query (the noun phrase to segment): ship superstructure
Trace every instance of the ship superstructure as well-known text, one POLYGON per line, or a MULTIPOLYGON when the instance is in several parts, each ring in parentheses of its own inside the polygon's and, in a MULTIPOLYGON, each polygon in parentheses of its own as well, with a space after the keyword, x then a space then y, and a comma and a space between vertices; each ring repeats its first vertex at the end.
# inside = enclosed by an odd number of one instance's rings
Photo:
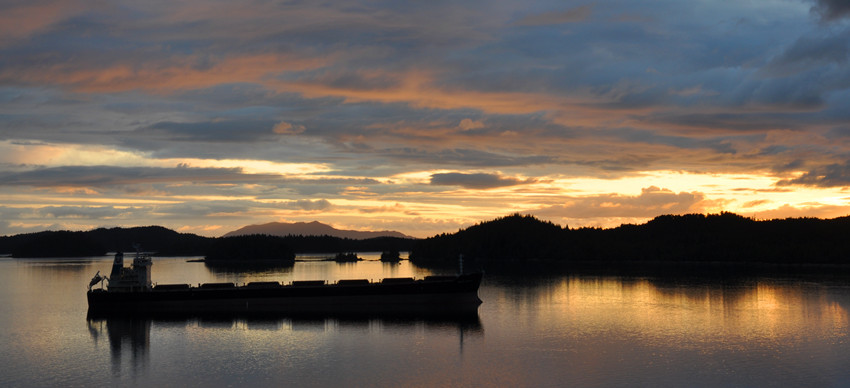
POLYGON ((121 252, 117 252, 114 257, 111 273, 108 277, 102 276, 98 272, 89 284, 89 290, 97 284, 105 280, 108 292, 130 292, 149 291, 152 289, 151 272, 152 260, 150 255, 137 251, 130 267, 124 267, 124 254, 121 252))

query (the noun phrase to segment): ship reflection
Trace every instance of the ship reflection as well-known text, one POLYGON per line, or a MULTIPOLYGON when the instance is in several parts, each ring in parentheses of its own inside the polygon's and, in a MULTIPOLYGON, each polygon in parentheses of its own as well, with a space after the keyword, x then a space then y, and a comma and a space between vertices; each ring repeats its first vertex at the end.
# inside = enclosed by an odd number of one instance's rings
POLYGON ((127 372, 134 375, 147 368, 151 341, 151 330, 156 333, 158 328, 193 327, 214 330, 247 330, 270 331, 313 332, 320 331, 347 332, 368 331, 377 327, 383 332, 398 332, 423 330, 427 332, 437 332, 458 337, 458 350, 462 353, 465 339, 483 336, 483 328, 477 311, 465 313, 440 313, 396 314, 392 313, 366 314, 209 314, 97 315, 89 313, 87 317, 88 327, 95 345, 105 336, 109 343, 113 374, 118 375, 127 372), (128 352, 130 356, 130 366, 123 365, 128 352))
POLYGON ((150 336, 151 320, 121 318, 123 319, 88 319, 88 327, 96 346, 104 333, 107 337, 110 349, 113 375, 121 375, 125 367, 123 360, 125 354, 129 353, 130 358, 128 367, 132 375, 137 375, 139 371, 144 371, 148 364, 148 352, 150 344, 150 336))

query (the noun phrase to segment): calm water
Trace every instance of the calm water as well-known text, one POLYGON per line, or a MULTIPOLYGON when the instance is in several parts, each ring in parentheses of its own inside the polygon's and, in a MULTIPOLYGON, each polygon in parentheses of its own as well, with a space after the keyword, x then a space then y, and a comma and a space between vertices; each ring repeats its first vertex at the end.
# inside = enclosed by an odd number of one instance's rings
MULTIPOLYGON (((520 279, 491 275, 485 276, 477 319, 425 319, 318 317, 215 318, 209 317, 163 320, 86 320, 85 285, 97 270, 108 274, 112 258, 81 259, 0 259, 0 386, 249 386, 522 386, 850 386, 850 282, 768 278, 737 280, 693 279, 679 281, 595 276, 524 276, 520 279)), ((188 263, 185 258, 154 258, 153 280, 162 283, 238 282, 424 276, 432 273, 408 264, 299 262, 292 268, 244 274, 211 271, 201 263, 188 263)))

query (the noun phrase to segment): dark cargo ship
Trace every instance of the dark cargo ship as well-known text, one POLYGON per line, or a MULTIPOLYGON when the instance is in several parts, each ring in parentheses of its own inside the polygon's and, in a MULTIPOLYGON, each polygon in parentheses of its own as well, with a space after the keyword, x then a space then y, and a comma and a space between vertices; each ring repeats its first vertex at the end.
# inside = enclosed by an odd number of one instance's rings
POLYGON ((278 282, 254 282, 241 286, 230 283, 208 283, 192 286, 185 284, 152 284, 150 273, 152 262, 150 256, 137 253, 130 267, 123 267, 123 253, 115 254, 112 271, 108 278, 97 273, 90 283, 87 294, 89 314, 178 313, 339 313, 464 313, 476 310, 481 301, 477 294, 482 277, 481 273, 452 276, 427 276, 423 279, 405 278, 387 278, 375 283, 364 279, 340 280, 335 283, 328 283, 322 280, 310 281, 295 281, 285 285, 278 282), (91 288, 105 280, 107 288, 91 288))

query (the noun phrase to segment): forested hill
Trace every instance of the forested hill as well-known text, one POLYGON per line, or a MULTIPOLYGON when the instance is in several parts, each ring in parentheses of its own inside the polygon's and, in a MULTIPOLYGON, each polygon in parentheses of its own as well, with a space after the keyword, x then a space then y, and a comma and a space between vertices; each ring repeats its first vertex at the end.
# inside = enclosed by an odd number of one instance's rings
POLYGON ((67 257, 96 256, 118 251, 130 252, 135 251, 134 245, 138 244, 143 251, 154 251, 162 255, 195 255, 202 254, 210 248, 213 239, 192 234, 181 233, 159 226, 147 226, 127 228, 101 228, 88 231, 48 231, 24 234, 0 238, 0 253, 11 254, 15 257, 67 257))
POLYGON ((568 231, 552 223, 539 220, 531 216, 514 215, 478 224, 453 234, 443 234, 418 241, 411 252, 411 258, 417 265, 443 261, 453 263, 457 262, 458 256, 462 254, 468 259, 490 261, 534 260, 539 259, 555 260, 563 257, 568 231))
MULTIPOLYGON (((215 245, 218 240, 234 239, 234 237, 213 238, 178 232, 158 226, 127 228, 101 228, 89 231, 48 231, 0 237, 0 254, 10 254, 14 257, 72 257, 97 256, 116 251, 135 252, 134 244, 138 244, 143 251, 152 252, 159 256, 212 256, 221 260, 221 247, 231 247, 226 241, 215 245)), ((255 235, 250 241, 256 246, 246 245, 245 251, 233 256, 244 256, 244 252, 255 252, 258 246, 286 246, 285 252, 306 253, 332 253, 354 251, 383 251, 388 250, 409 251, 416 240, 411 238, 381 237, 359 240, 327 236, 277 236, 255 235)))
POLYGON ((453 234, 444 234, 418 241, 411 254, 411 259, 418 265, 443 265, 456 263, 459 255, 475 261, 525 262, 536 261, 581 262, 649 261, 656 262, 717 262, 850 264, 850 217, 830 219, 800 218, 758 221, 731 213, 712 215, 693 214, 676 216, 672 215, 659 216, 643 225, 625 225, 610 229, 588 228, 570 229, 539 220, 531 216, 514 215, 479 224, 453 234))
MULTIPOLYGON (((360 240, 323 236, 290 236, 273 238, 295 253, 324 253, 370 251, 411 251, 411 258, 415 264, 423 266, 455 265, 460 254, 469 260, 483 262, 606 262, 629 261, 664 262, 721 262, 850 264, 850 217, 830 219, 800 218, 758 221, 731 213, 712 215, 693 214, 676 216, 671 215, 659 216, 643 225, 623 225, 613 229, 585 228, 571 229, 536 219, 532 216, 512 215, 473 226, 453 234, 442 234, 422 240, 388 237, 360 240)), ((139 243, 142 249, 163 256, 175 255, 204 256, 215 253, 213 243, 218 239, 177 232, 158 226, 99 229, 84 232, 54 231, 0 237, 0 254, 11 254, 16 257, 59 257, 94 256, 116 251, 133 252, 133 243, 139 243)))

